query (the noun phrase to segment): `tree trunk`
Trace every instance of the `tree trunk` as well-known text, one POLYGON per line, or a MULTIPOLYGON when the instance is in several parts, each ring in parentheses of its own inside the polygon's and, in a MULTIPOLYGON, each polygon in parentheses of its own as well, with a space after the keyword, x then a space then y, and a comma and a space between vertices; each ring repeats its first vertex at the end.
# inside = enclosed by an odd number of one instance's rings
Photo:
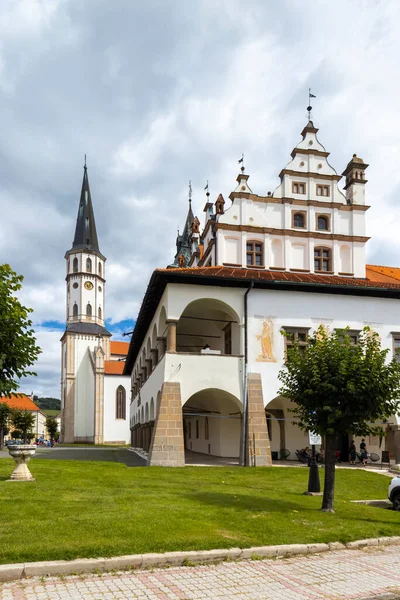
POLYGON ((324 489, 322 506, 322 510, 328 512, 334 512, 334 491, 335 475, 336 449, 337 441, 336 436, 328 435, 326 437, 325 460, 325 468, 324 489))
POLYGON ((3 443, 4 435, 3 431, 4 431, 3 427, 0 427, 0 451, 4 450, 3 449, 3 443))

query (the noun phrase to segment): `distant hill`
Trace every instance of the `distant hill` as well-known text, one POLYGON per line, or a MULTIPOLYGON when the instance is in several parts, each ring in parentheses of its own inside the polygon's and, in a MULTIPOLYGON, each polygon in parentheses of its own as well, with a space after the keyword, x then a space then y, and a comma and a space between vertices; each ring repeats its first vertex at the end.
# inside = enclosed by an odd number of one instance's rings
POLYGON ((55 410, 59 412, 61 411, 61 402, 60 400, 55 398, 49 397, 40 398, 36 396, 34 396, 34 401, 36 405, 45 412, 47 411, 45 410, 55 410))

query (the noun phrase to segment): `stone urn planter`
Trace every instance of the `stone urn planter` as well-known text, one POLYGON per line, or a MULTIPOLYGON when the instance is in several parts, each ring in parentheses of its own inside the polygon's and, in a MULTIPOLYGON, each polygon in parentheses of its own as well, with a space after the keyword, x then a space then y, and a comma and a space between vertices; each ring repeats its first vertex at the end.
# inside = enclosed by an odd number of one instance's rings
POLYGON ((16 467, 8 481, 33 481, 35 480, 32 475, 28 468, 27 464, 31 457, 35 454, 36 450, 36 446, 30 444, 18 445, 9 445, 8 448, 9 453, 14 459, 16 463, 16 467))

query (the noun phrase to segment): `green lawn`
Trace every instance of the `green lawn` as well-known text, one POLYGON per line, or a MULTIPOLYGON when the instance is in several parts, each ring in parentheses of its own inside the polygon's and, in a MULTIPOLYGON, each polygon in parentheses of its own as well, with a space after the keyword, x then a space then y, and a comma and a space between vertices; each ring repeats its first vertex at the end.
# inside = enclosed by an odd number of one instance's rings
POLYGON ((349 503, 350 499, 373 499, 386 497, 389 478, 367 472, 352 470, 337 470, 336 514, 320 512, 321 498, 304 496, 308 474, 308 469, 290 468, 202 468, 196 467, 176 468, 130 468, 120 463, 47 460, 31 460, 30 468, 37 481, 29 483, 6 482, 15 464, 11 459, 1 459, 0 464, 0 562, 4 563, 180 550, 205 549, 308 542, 348 541, 370 537, 400 535, 400 515, 394 511, 349 503))

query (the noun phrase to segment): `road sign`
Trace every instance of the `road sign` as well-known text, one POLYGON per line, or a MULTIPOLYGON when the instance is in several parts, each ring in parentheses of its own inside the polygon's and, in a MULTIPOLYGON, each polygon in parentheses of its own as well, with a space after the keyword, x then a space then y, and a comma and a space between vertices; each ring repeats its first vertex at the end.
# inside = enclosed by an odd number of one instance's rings
POLYGON ((315 433, 316 432, 309 431, 309 444, 312 445, 320 445, 322 442, 321 436, 320 435, 315 433))

